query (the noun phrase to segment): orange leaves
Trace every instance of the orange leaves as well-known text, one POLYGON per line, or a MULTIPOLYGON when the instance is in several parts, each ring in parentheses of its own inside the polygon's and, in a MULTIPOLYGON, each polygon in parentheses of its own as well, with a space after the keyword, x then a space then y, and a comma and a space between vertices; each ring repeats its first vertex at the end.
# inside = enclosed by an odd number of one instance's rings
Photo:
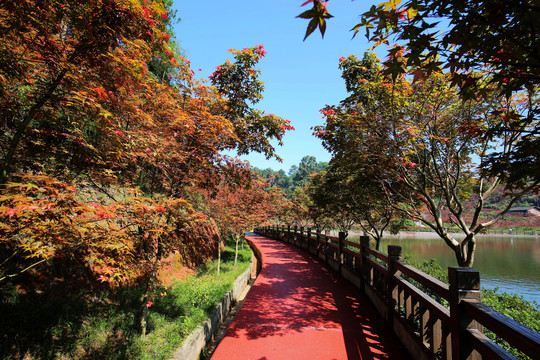
POLYGON ((255 46, 255 50, 254 51, 260 55, 262 57, 263 57, 268 53, 264 50, 264 46, 261 44, 255 46))
MULTIPOLYGON (((225 162, 220 152, 248 140, 255 144, 249 148, 273 152, 266 136, 281 138, 292 126, 284 119, 256 112, 246 114, 245 118, 251 122, 237 133, 233 123, 222 116, 228 100, 214 88, 202 86, 197 88, 187 59, 177 54, 166 44, 171 38, 164 30, 169 17, 160 1, 116 0, 78 2, 46 0, 40 3, 39 12, 26 1, 14 1, 1 13, 6 27, 12 29, 0 41, 0 96, 0 110, 6 131, 0 133, 0 140, 14 157, 8 161, 1 160, 0 174, 15 170, 55 175, 70 181, 89 181, 93 185, 77 190, 51 177, 29 176, 7 185, 0 195, 0 252, 24 254, 16 261, 31 265, 30 258, 43 261, 34 271, 50 270, 66 259, 72 262, 78 276, 90 274, 91 280, 113 285, 130 281, 159 266, 159 257, 168 251, 180 251, 188 259, 200 256, 185 249, 197 244, 204 250, 217 235, 216 226, 210 218, 196 212, 186 200, 161 198, 160 194, 176 198, 181 197, 187 185, 210 184, 217 182, 225 162), (138 187, 153 196, 149 198, 137 193, 129 195, 110 192, 109 188, 138 187), (103 194, 97 201, 96 188, 103 194)), ((266 54, 262 44, 235 53, 245 62, 253 65, 266 54)), ((251 88, 254 92, 249 101, 259 101, 263 83, 254 81, 251 88)), ((254 80, 260 72, 251 67, 244 75, 254 80)), ((22 269, 25 265, 15 264, 13 269, 22 269)))
POLYGON ((0 237, 10 248, 21 252, 26 259, 41 259, 53 262, 68 255, 82 268, 87 267, 89 263, 93 279, 113 285, 131 281, 144 274, 140 271, 146 267, 146 263, 155 261, 158 243, 162 246, 162 251, 182 250, 182 240, 187 224, 192 227, 203 226, 203 233, 209 232, 211 228, 204 216, 195 212, 189 203, 184 200, 153 199, 137 196, 123 198, 121 202, 104 205, 93 202, 84 202, 78 199, 72 188, 52 178, 26 176, 21 183, 8 183, 8 190, 0 199, 0 237))
POLYGON ((238 50, 234 48, 228 49, 227 51, 232 54, 236 57, 244 57, 248 58, 250 57, 254 58, 254 63, 258 62, 261 58, 265 56, 267 53, 264 49, 264 45, 260 44, 250 48, 245 48, 241 50, 238 50))
POLYGON ((4 210, 4 214, 3 212, 2 216, 7 216, 11 219, 13 216, 13 215, 17 214, 20 210, 21 209, 13 208, 8 208, 4 209, 0 209, 0 211, 3 210, 4 210))
POLYGON ((276 202, 274 194, 267 192, 269 185, 265 180, 257 178, 253 179, 248 178, 245 183, 237 184, 229 184, 224 181, 217 187, 217 192, 207 191, 203 192, 208 208, 208 215, 215 220, 223 236, 237 235, 249 230, 253 227, 262 223, 268 219, 272 214, 272 210, 276 202))
POLYGON ((336 115, 336 113, 334 109, 330 108, 325 108, 320 110, 320 112, 326 117, 331 117, 336 115))
POLYGON ((91 89, 98 95, 99 99, 104 100, 108 98, 108 95, 106 91, 101 87, 98 87, 91 89))

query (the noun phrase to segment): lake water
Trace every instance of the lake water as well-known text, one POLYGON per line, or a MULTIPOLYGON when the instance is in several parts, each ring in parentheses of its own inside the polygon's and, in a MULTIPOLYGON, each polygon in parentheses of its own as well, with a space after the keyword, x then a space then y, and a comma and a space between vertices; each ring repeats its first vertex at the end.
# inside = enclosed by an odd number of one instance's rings
MULTIPOLYGON (((499 237, 490 235, 480 237, 477 242, 477 248, 475 256, 474 268, 480 271, 481 286, 488 288, 499 288, 501 292, 518 293, 528 300, 535 301, 540 305, 540 237, 510 236, 499 237)), ((386 253, 387 245, 401 245, 403 255, 410 254, 417 259, 424 260, 435 259, 444 268, 450 266, 457 266, 454 254, 446 244, 440 239, 411 239, 393 238, 383 240, 381 249, 386 253)))

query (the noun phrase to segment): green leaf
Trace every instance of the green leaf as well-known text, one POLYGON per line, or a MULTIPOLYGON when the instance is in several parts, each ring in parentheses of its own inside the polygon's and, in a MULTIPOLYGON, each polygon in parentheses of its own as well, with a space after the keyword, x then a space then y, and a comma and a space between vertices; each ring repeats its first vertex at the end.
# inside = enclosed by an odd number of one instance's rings
POLYGON ((308 25, 306 32, 306 34, 303 40, 304 41, 306 40, 308 36, 314 32, 318 25, 318 19, 314 18, 315 19, 312 19, 308 25))
POLYGON ((319 28, 322 36, 324 39, 324 35, 326 30, 326 21, 322 18, 320 18, 319 23, 319 28))
POLYGON ((314 1, 314 5, 312 9, 308 10, 297 16, 297 18, 311 19, 306 31, 306 35, 304 41, 318 26, 323 37, 326 30, 326 23, 325 19, 328 19, 334 17, 327 12, 326 6, 322 4, 319 0, 316 1, 314 1))
POLYGON ((317 17, 317 11, 313 8, 309 10, 308 10, 297 16, 295 17, 297 18, 312 19, 316 17, 317 17))

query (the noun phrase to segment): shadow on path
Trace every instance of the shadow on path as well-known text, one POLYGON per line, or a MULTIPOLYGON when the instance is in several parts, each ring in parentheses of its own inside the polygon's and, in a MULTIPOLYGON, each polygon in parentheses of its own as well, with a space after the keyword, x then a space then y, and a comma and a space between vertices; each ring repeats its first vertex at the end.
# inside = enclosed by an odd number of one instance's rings
POLYGON ((246 236, 262 253, 263 268, 226 335, 212 356, 212 360, 247 359, 268 360, 289 359, 409 359, 405 350, 391 331, 379 317, 374 308, 352 285, 340 278, 320 261, 307 253, 290 245, 260 236, 252 235, 246 236))

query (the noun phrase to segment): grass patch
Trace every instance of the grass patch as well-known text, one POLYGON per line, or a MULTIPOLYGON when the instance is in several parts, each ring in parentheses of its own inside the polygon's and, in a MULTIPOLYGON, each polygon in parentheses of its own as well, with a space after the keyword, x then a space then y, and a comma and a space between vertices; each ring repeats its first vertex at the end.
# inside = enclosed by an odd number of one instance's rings
POLYGON ((126 288, 88 293, 82 293, 77 296, 63 296, 60 288, 44 293, 17 294, 15 291, 1 294, 0 313, 4 320, 0 332, 0 359, 168 359, 186 336, 206 320, 227 291, 231 290, 234 280, 248 268, 251 258, 251 250, 247 247, 239 253, 238 264, 234 266, 234 249, 228 247, 223 254, 220 276, 216 275, 217 261, 202 265, 195 274, 174 282, 170 286, 158 288, 148 315, 148 334, 143 337, 138 334, 138 316, 141 310, 140 300, 143 290, 138 288, 126 288))

